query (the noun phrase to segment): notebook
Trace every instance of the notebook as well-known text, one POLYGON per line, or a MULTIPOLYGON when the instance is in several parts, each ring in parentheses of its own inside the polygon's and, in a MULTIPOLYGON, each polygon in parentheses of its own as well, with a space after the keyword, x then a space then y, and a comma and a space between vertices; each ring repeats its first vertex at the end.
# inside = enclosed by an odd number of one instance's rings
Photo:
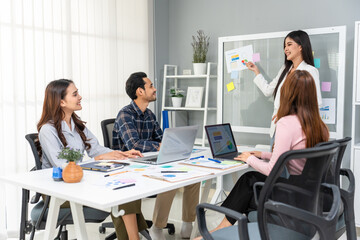
POLYGON ((198 128, 198 126, 188 126, 184 127, 168 128, 165 129, 160 149, 159 153, 156 155, 138 158, 133 158, 129 160, 137 162, 148 164, 153 164, 157 165, 189 158, 192 152, 198 128))
POLYGON ((116 170, 123 168, 128 165, 130 164, 128 163, 123 163, 107 161, 106 162, 102 161, 92 161, 94 162, 90 162, 79 165, 85 170, 91 170, 95 171, 108 172, 116 170))
POLYGON ((214 159, 221 160, 231 160, 242 152, 238 152, 235 140, 229 123, 223 123, 225 124, 209 125, 205 126, 205 129, 207 136, 210 148, 214 159))

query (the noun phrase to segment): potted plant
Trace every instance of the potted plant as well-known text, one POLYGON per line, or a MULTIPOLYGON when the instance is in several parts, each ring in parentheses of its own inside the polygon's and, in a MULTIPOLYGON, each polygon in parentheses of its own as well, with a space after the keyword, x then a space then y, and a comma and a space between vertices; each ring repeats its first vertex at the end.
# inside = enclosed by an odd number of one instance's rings
POLYGON ((174 87, 170 89, 170 91, 172 102, 173 107, 181 107, 183 97, 185 96, 182 94, 184 91, 180 89, 174 87))
POLYGON ((192 36, 193 41, 191 44, 193 48, 193 61, 194 75, 202 75, 206 73, 206 56, 208 51, 209 45, 209 41, 210 37, 206 36, 203 31, 204 30, 198 30, 197 32, 197 36, 192 36))
POLYGON ((64 182, 73 183, 80 182, 83 176, 83 172, 82 168, 78 165, 77 166, 76 161, 78 161, 82 158, 84 154, 78 149, 73 149, 68 147, 64 147, 57 157, 59 159, 64 159, 68 161, 67 165, 64 169, 62 175, 64 182))

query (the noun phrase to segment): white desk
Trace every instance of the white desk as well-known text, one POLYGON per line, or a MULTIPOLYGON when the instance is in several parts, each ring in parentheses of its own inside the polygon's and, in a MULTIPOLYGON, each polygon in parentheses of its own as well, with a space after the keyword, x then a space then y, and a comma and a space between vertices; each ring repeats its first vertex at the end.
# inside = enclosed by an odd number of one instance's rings
MULTIPOLYGON (((46 225, 44 239, 54 239, 60 204, 68 200, 70 203, 77 239, 82 240, 88 240, 85 225, 84 216, 82 210, 83 205, 110 212, 112 208, 115 215, 118 205, 147 197, 156 194, 179 188, 188 185, 239 171, 248 168, 247 164, 237 167, 225 170, 220 170, 201 168, 203 170, 213 172, 213 174, 174 183, 170 183, 163 181, 141 176, 141 172, 131 173, 137 175, 136 180, 136 186, 117 190, 113 190, 105 187, 94 184, 97 179, 103 178, 104 173, 89 171, 84 171, 84 176, 80 183, 71 183, 57 182, 52 180, 52 169, 50 169, 0 177, 0 179, 28 190, 34 191, 51 196, 48 217, 46 225)), ((207 181, 202 197, 201 202, 205 201, 207 198, 211 181, 207 181)), ((209 156, 210 152, 201 152, 195 155, 202 155, 209 156)), ((176 166, 179 162, 170 164, 176 166)), ((242 149, 244 151, 251 149, 242 149)))

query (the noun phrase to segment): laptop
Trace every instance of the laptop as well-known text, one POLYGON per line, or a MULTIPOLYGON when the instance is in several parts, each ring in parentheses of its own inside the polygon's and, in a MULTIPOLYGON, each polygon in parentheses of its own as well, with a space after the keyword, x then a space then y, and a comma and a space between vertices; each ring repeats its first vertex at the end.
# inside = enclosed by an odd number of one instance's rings
POLYGON ((219 160, 233 160, 234 157, 238 156, 242 152, 238 152, 235 140, 232 131, 231 127, 229 123, 224 123, 226 124, 206 125, 205 129, 210 147, 212 154, 214 159, 219 160))
POLYGON ((131 158, 132 161, 137 162, 148 164, 152 164, 157 165, 189 158, 192 152, 193 147, 195 142, 195 139, 197 134, 198 126, 185 126, 187 127, 166 128, 163 136, 161 145, 160 150, 156 155, 152 154, 150 156, 135 158, 131 158))

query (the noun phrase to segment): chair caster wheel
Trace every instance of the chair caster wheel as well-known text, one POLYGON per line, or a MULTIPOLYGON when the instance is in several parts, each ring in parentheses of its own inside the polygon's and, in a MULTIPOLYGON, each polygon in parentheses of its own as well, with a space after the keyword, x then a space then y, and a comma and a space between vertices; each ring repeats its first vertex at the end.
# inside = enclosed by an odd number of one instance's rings
POLYGON ((170 235, 174 235, 175 233, 175 227, 169 227, 168 230, 168 234, 170 235))
POLYGON ((106 230, 106 228, 101 226, 99 228, 99 233, 104 234, 105 234, 106 230))

